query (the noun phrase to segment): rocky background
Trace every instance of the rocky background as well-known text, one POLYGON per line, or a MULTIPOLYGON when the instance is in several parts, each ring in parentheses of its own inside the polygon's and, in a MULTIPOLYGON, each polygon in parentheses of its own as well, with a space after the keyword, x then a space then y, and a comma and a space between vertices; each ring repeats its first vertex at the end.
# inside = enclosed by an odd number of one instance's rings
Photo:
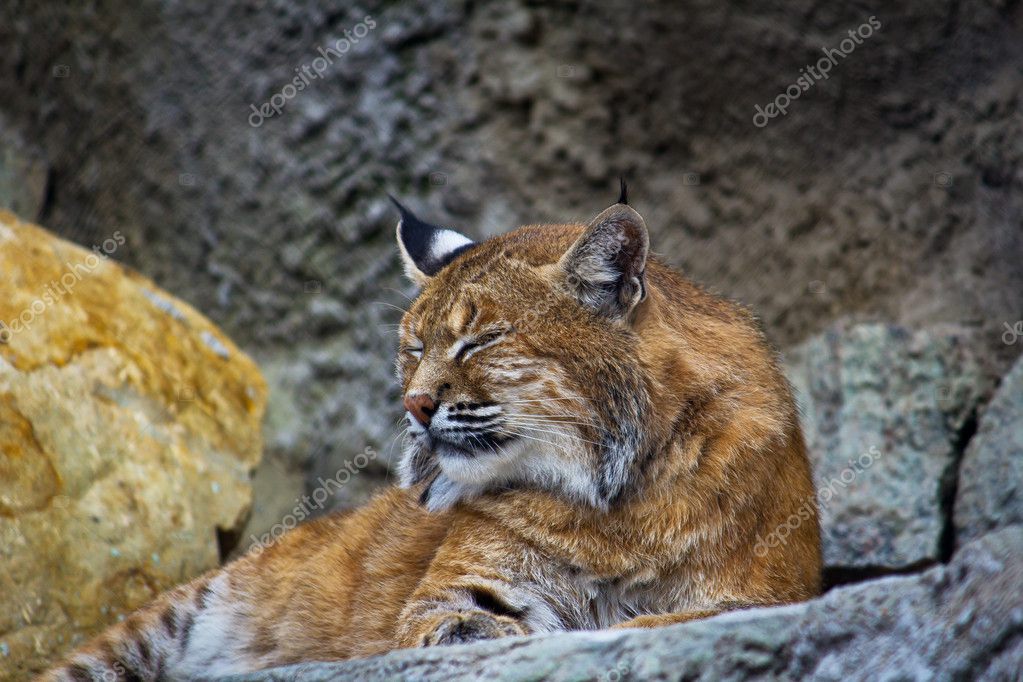
MULTIPOLYGON (((395 193, 429 219, 484 238, 525 222, 584 220, 615 200, 619 174, 630 180, 632 203, 648 219, 655 251, 708 287, 753 306, 787 361, 802 404, 822 491, 829 585, 921 570, 953 560, 957 546, 1021 517, 1019 384, 1004 378, 1023 347, 1023 9, 1016 0, 858 3, 579 0, 575 2, 217 2, 66 3, 9 0, 0 14, 0 206, 90 249, 120 232, 126 240, 113 256, 204 313, 257 361, 269 386, 264 458, 253 483, 255 504, 247 525, 221 533, 219 552, 224 557, 274 529, 296 504, 368 447, 380 454, 325 505, 336 509, 357 504, 387 478, 401 411, 392 375, 393 325, 411 292, 400 276, 386 191, 395 193), (881 25, 779 115, 758 126, 753 115, 871 18, 881 25), (314 73, 300 93, 284 89, 299 73, 314 73)), ((0 628, 0 666, 7 635, 26 625, 14 619, 0 628)))

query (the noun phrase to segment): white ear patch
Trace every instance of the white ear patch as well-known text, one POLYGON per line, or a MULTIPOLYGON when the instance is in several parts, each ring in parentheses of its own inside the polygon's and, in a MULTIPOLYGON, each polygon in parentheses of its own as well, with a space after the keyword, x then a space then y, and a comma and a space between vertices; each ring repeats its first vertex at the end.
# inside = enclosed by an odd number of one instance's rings
POLYGON ((430 245, 430 254, 433 260, 438 262, 446 260, 449 255, 465 246, 473 243, 471 239, 453 230, 447 229, 437 230, 430 245))

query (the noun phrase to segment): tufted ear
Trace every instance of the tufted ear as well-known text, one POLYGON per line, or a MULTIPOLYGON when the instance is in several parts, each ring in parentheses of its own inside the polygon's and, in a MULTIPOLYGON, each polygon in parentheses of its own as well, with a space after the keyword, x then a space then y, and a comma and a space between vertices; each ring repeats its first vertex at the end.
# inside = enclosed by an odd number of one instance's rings
POLYGON ((431 225, 418 219, 410 210, 388 195, 399 211, 401 217, 397 226, 397 240, 406 276, 420 287, 424 287, 429 281, 436 274, 456 256, 475 244, 472 240, 456 231, 431 225))
POLYGON ((646 295, 645 267, 649 246, 649 239, 644 220, 635 210, 623 203, 618 203, 605 210, 590 222, 585 231, 561 258, 560 264, 565 273, 567 288, 582 304, 607 317, 617 319, 624 319, 646 295))

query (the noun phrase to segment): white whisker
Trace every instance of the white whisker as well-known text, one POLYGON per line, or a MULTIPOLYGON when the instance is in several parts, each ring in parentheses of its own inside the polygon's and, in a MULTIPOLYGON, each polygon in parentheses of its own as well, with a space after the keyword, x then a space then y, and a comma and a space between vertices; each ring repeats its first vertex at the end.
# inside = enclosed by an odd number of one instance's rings
POLYGON ((579 441, 595 445, 595 446, 599 446, 601 444, 581 437, 576 434, 553 430, 544 429, 532 426, 520 425, 516 425, 517 427, 540 433, 546 433, 563 436, 579 441))
MULTIPOLYGON (((580 437, 574 434, 567 433, 560 431, 548 430, 530 426, 520 425, 513 425, 520 429, 524 429, 538 433, 546 433, 566 437, 583 442, 598 446, 601 444, 580 437)), ((550 443, 551 445, 555 445, 554 443, 550 443)))
POLYGON ((534 440, 553 447, 560 447, 559 444, 553 442, 549 440, 537 437, 532 436, 516 431, 510 430, 506 430, 508 434, 529 439, 534 440))
POLYGON ((567 425, 588 426, 600 428, 600 424, 593 421, 575 419, 569 416, 563 417, 554 416, 554 417, 534 415, 513 414, 505 417, 507 421, 521 422, 525 422, 537 424, 558 425, 567 425))
POLYGON ((576 415, 548 415, 524 413, 509 413, 505 415, 507 419, 521 419, 535 421, 541 421, 553 423, 566 423, 596 425, 595 421, 585 419, 576 415))
POLYGON ((407 314, 408 312, 407 310, 398 306, 394 305, 390 303, 379 301, 371 302, 375 305, 380 305, 389 307, 399 311, 403 314, 407 314))
POLYGON ((537 403, 547 402, 561 400, 586 400, 586 398, 582 396, 572 396, 570 397, 554 397, 539 399, 534 399, 514 400, 504 401, 505 404, 537 403))
POLYGON ((383 289, 397 293, 403 297, 411 303, 414 302, 414 298, 413 298, 396 288, 390 287, 386 287, 383 289))
POLYGON ((535 421, 516 419, 509 419, 505 422, 512 425, 530 426, 533 427, 549 427, 570 426, 587 427, 600 430, 598 426, 594 424, 570 422, 555 422, 539 420, 535 421))
MULTIPOLYGON (((393 461, 392 456, 393 450, 398 440, 407 437, 410 427, 406 425, 402 430, 391 439, 387 452, 387 458, 389 463, 393 461)), ((385 476, 385 483, 389 483, 392 466, 388 465, 385 476)))

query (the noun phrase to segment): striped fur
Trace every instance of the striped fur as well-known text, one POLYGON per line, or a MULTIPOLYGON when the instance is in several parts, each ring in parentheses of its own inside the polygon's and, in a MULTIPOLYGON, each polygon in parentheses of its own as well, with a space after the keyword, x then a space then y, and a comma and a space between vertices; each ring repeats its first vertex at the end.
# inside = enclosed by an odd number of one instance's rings
POLYGON ((648 254, 645 224, 633 210, 618 204, 587 224, 533 225, 481 243, 433 235, 416 221, 415 243, 401 245, 406 269, 423 289, 402 320, 397 372, 410 407, 406 448, 399 468, 402 486, 386 490, 357 512, 306 522, 271 545, 168 593, 69 656, 46 680, 192 679, 312 660, 336 660, 381 653, 394 648, 456 643, 518 634, 613 627, 642 627, 689 620, 744 606, 785 603, 814 596, 820 589, 819 531, 808 463, 791 393, 754 319, 744 309, 701 290, 648 254), (801 520, 785 540, 765 549, 758 541, 795 516, 801 520))

